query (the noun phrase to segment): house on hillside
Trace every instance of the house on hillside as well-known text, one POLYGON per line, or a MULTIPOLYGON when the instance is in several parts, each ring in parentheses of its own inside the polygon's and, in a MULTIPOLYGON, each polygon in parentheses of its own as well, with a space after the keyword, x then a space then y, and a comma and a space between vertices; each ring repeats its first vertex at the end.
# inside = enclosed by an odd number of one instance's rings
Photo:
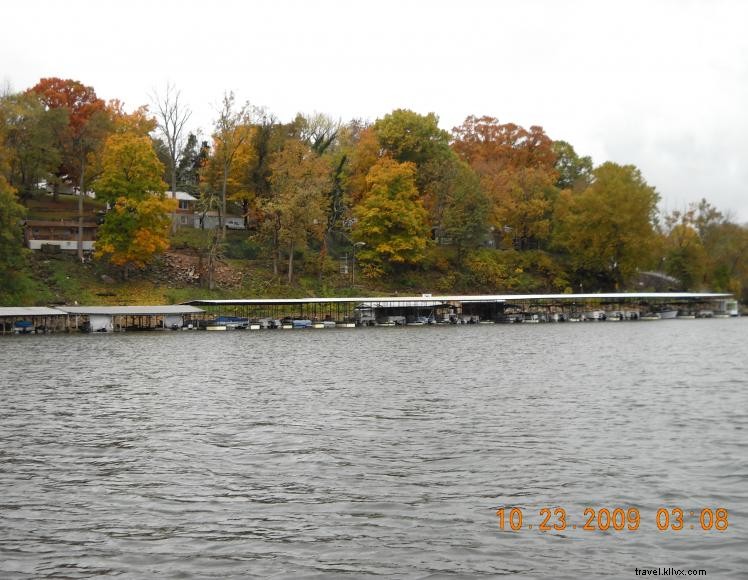
POLYGON ((195 221, 197 198, 186 192, 178 192, 166 191, 165 196, 169 199, 177 199, 178 206, 172 215, 172 221, 179 227, 195 227, 195 221))
MULTIPOLYGON (((169 199, 176 199, 178 202, 178 207, 172 215, 172 219, 177 227, 187 227, 199 229, 217 229, 219 222, 219 213, 213 210, 203 213, 199 211, 197 205, 198 199, 190 194, 185 192, 176 192, 166 191, 165 196, 169 199)), ((227 215, 225 221, 228 229, 245 229, 245 224, 242 216, 232 215, 227 215)))
MULTIPOLYGON (((50 221, 46 220, 26 220, 24 226, 24 238, 26 246, 33 250, 42 250, 44 246, 57 247, 64 251, 76 252, 78 248, 78 222, 71 220, 50 221)), ((98 228, 97 223, 85 222, 83 226, 83 250, 88 252, 93 251, 98 228)))

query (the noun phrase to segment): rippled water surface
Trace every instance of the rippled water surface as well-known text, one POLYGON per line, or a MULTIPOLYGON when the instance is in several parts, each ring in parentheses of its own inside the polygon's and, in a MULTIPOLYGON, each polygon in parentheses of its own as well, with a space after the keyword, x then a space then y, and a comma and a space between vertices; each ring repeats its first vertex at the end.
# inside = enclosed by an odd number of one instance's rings
POLYGON ((239 577, 310 578, 414 578, 519 576, 524 578, 635 577, 634 567, 706 569, 710 577, 746 578, 748 566, 748 319, 644 322, 203 333, 194 332, 5 337, 0 344, 0 578, 119 576, 137 578, 239 577), (637 531, 582 531, 584 508, 638 507, 642 523, 637 531), (683 508, 687 518, 682 531, 657 531, 654 514, 662 506, 683 508), (539 509, 563 506, 569 523, 565 531, 538 532, 539 509), (724 532, 702 531, 698 518, 701 508, 727 508, 730 526, 724 532), (496 509, 522 507, 524 518, 521 531, 499 530, 496 509))

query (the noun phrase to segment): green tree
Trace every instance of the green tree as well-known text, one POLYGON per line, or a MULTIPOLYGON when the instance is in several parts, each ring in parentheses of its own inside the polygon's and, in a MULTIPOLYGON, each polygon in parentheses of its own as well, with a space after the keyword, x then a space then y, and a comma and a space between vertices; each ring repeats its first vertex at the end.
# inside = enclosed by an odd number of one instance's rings
POLYGON ((564 141, 554 141, 552 145, 552 149, 556 156, 555 168, 557 172, 558 176, 555 186, 560 190, 569 189, 576 191, 580 191, 586 188, 591 182, 593 167, 592 159, 588 156, 580 157, 569 143, 564 141))
POLYGON ((620 289, 636 270, 652 264, 657 236, 654 228, 659 197, 654 188, 648 185, 637 168, 632 165, 621 166, 611 162, 606 162, 594 170, 592 184, 582 192, 574 195, 569 189, 561 193, 556 209, 557 228, 555 235, 557 245, 567 252, 569 263, 579 280, 585 280, 603 289, 620 289))
POLYGON ((0 115, 6 127, 5 141, 10 153, 9 182, 20 194, 22 198, 26 198, 36 191, 37 185, 41 180, 53 181, 53 175, 61 161, 61 154, 58 144, 57 136, 67 124, 67 111, 60 109, 46 109, 37 95, 32 93, 20 93, 0 99, 0 115))
POLYGON ((422 262, 429 239, 428 215, 419 196, 415 181, 416 167, 411 162, 401 163, 388 158, 383 158, 371 168, 367 177, 368 191, 364 199, 353 211, 356 221, 353 232, 354 239, 365 244, 357 255, 365 271, 370 277, 376 277, 409 265, 416 265, 422 262))
POLYGON ((438 116, 433 113, 422 115, 406 109, 398 109, 375 121, 373 128, 382 148, 396 161, 414 163, 418 169, 429 160, 440 157, 448 151, 450 136, 448 132, 438 128, 438 116))
POLYGON ((726 220, 721 223, 714 225, 706 243, 706 249, 711 261, 711 284, 714 290, 731 292, 738 296, 745 302, 748 298, 748 228, 726 220))
POLYGON ((473 170, 464 162, 453 155, 429 168, 432 172, 424 195, 425 203, 438 238, 448 240, 457 250, 456 260, 460 265, 467 249, 476 248, 484 243, 488 229, 488 218, 490 210, 490 203, 481 186, 480 180, 473 170))
POLYGON ((199 144, 196 134, 190 133, 187 138, 186 143, 179 157, 179 161, 177 171, 177 189, 189 193, 194 196, 198 196, 200 192, 199 188, 200 180, 200 172, 206 161, 209 155, 209 146, 206 140, 199 144))
POLYGON ((415 182, 421 196, 430 185, 435 173, 434 167, 448 160, 452 154, 449 146, 450 134, 438 127, 439 117, 434 113, 422 115, 406 109, 397 109, 375 122, 372 128, 377 144, 377 157, 388 156, 401 163, 409 162, 415 165, 415 182))

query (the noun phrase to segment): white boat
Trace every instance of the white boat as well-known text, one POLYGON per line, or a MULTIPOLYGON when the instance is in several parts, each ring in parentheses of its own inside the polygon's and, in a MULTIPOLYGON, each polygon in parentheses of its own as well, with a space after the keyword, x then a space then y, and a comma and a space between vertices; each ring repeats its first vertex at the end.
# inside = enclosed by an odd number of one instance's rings
POLYGON ((322 323, 324 328, 335 328, 336 326, 336 322, 327 320, 322 323))
POLYGON ((312 328, 317 329, 324 329, 325 327, 324 323, 320 322, 315 322, 312 324, 312 328))
POLYGON ((401 326, 406 324, 406 320, 405 316, 388 316, 380 318, 376 321, 375 325, 378 326, 388 327, 397 326, 401 326))
POLYGON ((209 325, 205 327, 206 330, 211 331, 226 331, 228 326, 224 325, 209 325))
POLYGON ((602 310, 595 310, 589 311, 584 313, 584 320, 591 321, 601 321, 606 319, 606 313, 602 310))
POLYGON ((640 317, 640 319, 645 321, 660 320, 661 318, 660 314, 659 313, 649 312, 650 313, 646 313, 640 317))
POLYGON ((618 311, 611 311, 606 314, 605 319, 607 321, 615 322, 624 320, 624 316, 622 312, 618 311))
POLYGON ((678 312, 677 310, 669 309, 664 309, 666 310, 662 310, 659 312, 661 320, 662 319, 673 319, 677 318, 678 312))

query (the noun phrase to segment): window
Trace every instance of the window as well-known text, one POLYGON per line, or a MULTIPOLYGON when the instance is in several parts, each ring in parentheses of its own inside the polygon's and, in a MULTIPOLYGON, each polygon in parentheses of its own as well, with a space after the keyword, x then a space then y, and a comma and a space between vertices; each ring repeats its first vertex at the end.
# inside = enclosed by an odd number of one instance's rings
POLYGON ((189 202, 186 200, 179 200, 179 209, 188 210, 189 208, 189 202))

